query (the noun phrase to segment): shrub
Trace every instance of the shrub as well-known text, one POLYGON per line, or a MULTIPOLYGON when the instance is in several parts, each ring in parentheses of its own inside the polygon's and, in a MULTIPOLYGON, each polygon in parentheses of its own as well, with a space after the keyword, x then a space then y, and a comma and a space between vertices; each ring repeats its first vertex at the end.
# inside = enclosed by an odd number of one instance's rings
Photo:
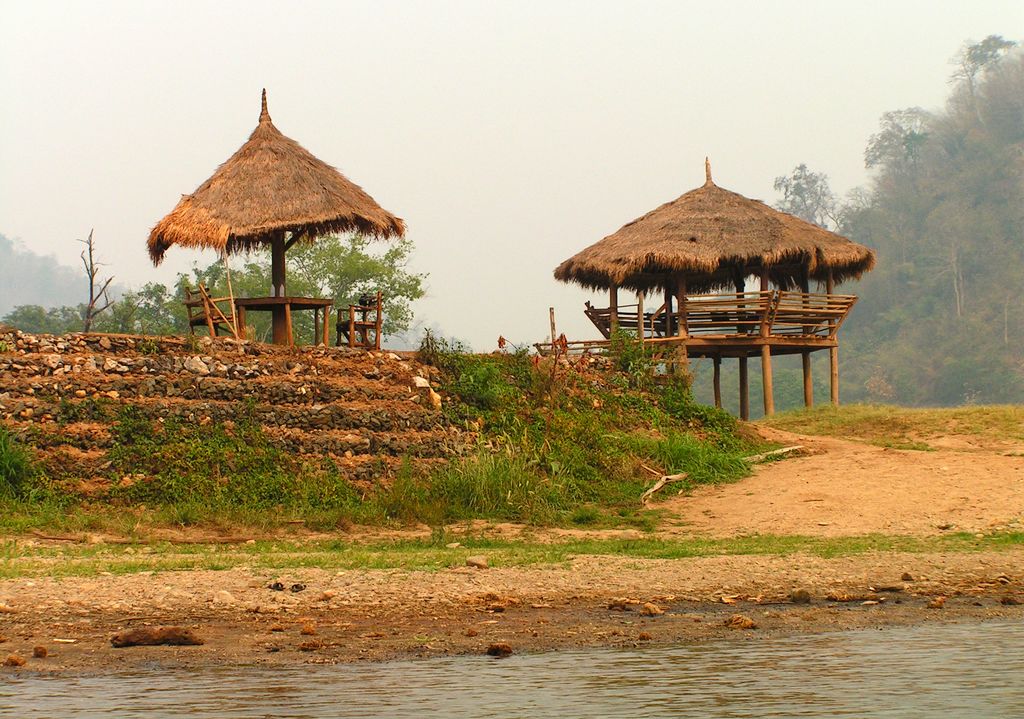
POLYGON ((0 427, 0 496, 12 498, 24 496, 28 491, 30 483, 36 475, 36 468, 28 451, 17 442, 7 429, 0 427))

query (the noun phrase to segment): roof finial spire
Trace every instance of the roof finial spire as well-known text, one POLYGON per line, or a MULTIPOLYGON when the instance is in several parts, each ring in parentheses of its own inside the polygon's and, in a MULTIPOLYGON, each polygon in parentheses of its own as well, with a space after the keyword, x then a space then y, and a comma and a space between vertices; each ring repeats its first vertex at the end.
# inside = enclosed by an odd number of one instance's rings
POLYGON ((714 184, 712 178, 711 165, 708 157, 706 155, 705 161, 705 165, 706 181, 705 185, 710 185, 714 184))
POLYGON ((267 95, 265 87, 262 91, 261 108, 260 121, 266 120, 270 120, 270 118, 267 106, 267 95))

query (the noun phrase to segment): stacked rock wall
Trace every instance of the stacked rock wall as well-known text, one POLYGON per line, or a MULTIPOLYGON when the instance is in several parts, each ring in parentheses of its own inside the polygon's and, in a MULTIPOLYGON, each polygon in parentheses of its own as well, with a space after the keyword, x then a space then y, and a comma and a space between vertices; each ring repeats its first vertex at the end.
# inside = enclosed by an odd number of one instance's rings
POLYGON ((440 398, 431 387, 433 369, 419 364, 410 355, 324 347, 290 348, 224 339, 143 337, 118 335, 78 334, 62 336, 32 335, 0 327, 0 421, 40 455, 41 461, 88 482, 102 477, 112 441, 110 426, 126 404, 152 420, 173 417, 202 424, 256 419, 272 442, 293 453, 331 458, 355 483, 386 481, 404 457, 423 462, 440 461, 466 452, 476 439, 447 424, 440 409, 440 398))

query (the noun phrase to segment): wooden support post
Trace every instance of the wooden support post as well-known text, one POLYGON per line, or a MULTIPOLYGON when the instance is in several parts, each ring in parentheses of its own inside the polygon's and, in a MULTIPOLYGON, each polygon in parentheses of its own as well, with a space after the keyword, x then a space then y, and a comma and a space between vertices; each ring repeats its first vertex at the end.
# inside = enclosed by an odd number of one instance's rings
POLYGON ((678 311, 677 330, 678 337, 683 341, 679 344, 677 356, 681 361, 682 366, 684 370, 688 370, 688 355, 687 346, 685 341, 688 336, 688 326, 686 314, 686 278, 680 277, 677 282, 676 287, 676 294, 678 311))
POLYGON ((292 324, 291 307, 290 303, 284 303, 284 309, 285 323, 287 335, 287 340, 286 344, 291 345, 295 345, 292 324))
MULTIPOLYGON (((813 386, 811 366, 811 356, 809 351, 803 351, 801 355, 802 362, 803 384, 804 403, 806 408, 813 408, 813 386)), ((801 271, 799 281, 800 289, 804 296, 802 303, 805 312, 808 312, 810 305, 810 300, 809 295, 810 289, 809 270, 805 265, 801 271)), ((805 335, 810 335, 814 330, 814 326, 804 326, 803 331, 805 335)))
POLYGON ((349 305, 349 320, 348 325, 349 329, 348 336, 348 343, 350 348, 355 347, 355 317, 356 313, 354 305, 349 305))
POLYGON ((675 333, 673 319, 673 311, 672 313, 674 291, 673 282, 667 277, 665 287, 665 299, 666 321, 666 328, 665 337, 672 337, 675 333))
POLYGON ((764 410, 765 416, 772 416, 774 412, 773 383, 771 356, 771 348, 767 345, 763 345, 761 349, 762 377, 764 400, 764 410))
MULTIPOLYGON (((838 358, 838 347, 830 347, 829 352, 830 376, 830 395, 831 403, 835 406, 839 406, 839 381, 838 358)), ((831 295, 834 291, 834 279, 831 269, 827 275, 826 286, 826 294, 831 295)), ((829 326, 834 328, 834 320, 829 320, 829 326)))
MULTIPOLYGON (((773 382, 771 356, 771 348, 767 343, 761 346, 761 356, 764 416, 770 416, 774 414, 773 382)), ((762 293, 769 291, 769 279, 767 269, 762 269, 760 277, 760 288, 762 293)), ((762 322, 761 337, 767 340, 771 331, 767 322, 762 322)))
POLYGON ((805 407, 809 408, 813 407, 813 387, 811 367, 811 356, 809 351, 805 351, 801 353, 802 359, 803 380, 804 400, 805 407))
POLYGON ((313 312, 314 325, 313 332, 313 339, 312 341, 314 346, 318 344, 320 335, 319 328, 319 308, 314 307, 313 312))
POLYGON ((330 316, 331 305, 324 306, 323 317, 323 332, 322 339, 324 347, 329 347, 329 338, 330 316))
POLYGON ((244 306, 235 305, 235 315, 238 327, 240 339, 249 339, 246 324, 246 311, 244 306))
MULTIPOLYGON (((551 342, 553 346, 556 341, 557 337, 556 331, 555 312, 554 307, 549 307, 550 336, 551 342)), ((617 322, 617 316, 615 321, 617 322)))
MULTIPOLYGON (((741 270, 737 269, 734 276, 734 283, 737 299, 741 299, 745 291, 745 279, 741 273, 741 270)), ((749 327, 741 323, 737 325, 737 333, 742 334, 749 331, 749 327)), ((739 302, 737 306, 738 315, 741 320, 744 313, 744 302, 739 302)))
POLYGON ((645 293, 641 291, 637 295, 637 300, 638 322, 639 331, 638 335, 641 346, 643 346, 645 339, 645 311, 644 307, 645 293))
POLYGON ((721 357, 716 355, 713 359, 713 381, 714 399, 715 407, 721 409, 722 405, 721 388, 721 357))
MULTIPOLYGON (((277 297, 286 297, 285 260, 286 249, 284 231, 280 231, 274 234, 271 243, 272 257, 271 264, 272 296, 277 297)), ((272 312, 272 340, 274 344, 291 344, 291 337, 289 326, 289 320, 286 316, 287 306, 275 306, 272 312)))
POLYGON ((749 419, 749 392, 748 369, 748 360, 745 356, 739 358, 739 382, 740 404, 740 418, 745 421, 749 419))
MULTIPOLYGON (((609 292, 609 299, 610 321, 611 331, 614 332, 618 329, 619 324, 618 305, 618 287, 615 285, 611 285, 609 292)), ((552 330, 552 343, 555 339, 554 333, 552 330)))

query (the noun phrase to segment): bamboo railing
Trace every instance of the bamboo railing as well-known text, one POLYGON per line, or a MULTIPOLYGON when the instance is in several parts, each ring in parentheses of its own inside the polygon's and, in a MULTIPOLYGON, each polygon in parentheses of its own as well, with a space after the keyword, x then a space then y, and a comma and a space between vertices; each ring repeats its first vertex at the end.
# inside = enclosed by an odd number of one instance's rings
MULTIPOLYGON (((675 342, 742 339, 747 337, 805 339, 812 343, 818 340, 834 340, 839 329, 857 299, 852 295, 774 290, 752 292, 686 296, 684 311, 667 312, 665 306, 644 313, 637 305, 619 305, 616 309, 617 327, 653 343, 675 342), (685 334, 674 331, 678 327, 685 327, 685 334), (670 326, 674 329, 670 334, 666 329, 670 326)), ((613 333, 612 308, 596 308, 588 302, 585 307, 585 313, 605 339, 570 343, 570 350, 584 351, 605 346, 613 333)))

